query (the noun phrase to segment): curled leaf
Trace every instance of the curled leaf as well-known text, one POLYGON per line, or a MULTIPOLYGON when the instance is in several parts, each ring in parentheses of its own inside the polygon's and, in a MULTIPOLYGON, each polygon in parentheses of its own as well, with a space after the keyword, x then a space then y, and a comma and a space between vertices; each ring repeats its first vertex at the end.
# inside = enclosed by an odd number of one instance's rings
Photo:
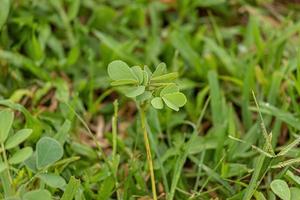
POLYGON ((156 109, 162 109, 164 105, 162 99, 163 98, 157 97, 153 98, 151 101, 151 105, 156 109))

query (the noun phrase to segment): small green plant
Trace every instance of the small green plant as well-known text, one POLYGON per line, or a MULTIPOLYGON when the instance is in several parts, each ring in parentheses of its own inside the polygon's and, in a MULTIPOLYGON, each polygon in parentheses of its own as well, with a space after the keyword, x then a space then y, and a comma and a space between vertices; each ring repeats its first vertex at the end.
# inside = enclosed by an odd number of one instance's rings
POLYGON ((12 126, 14 119, 14 114, 10 109, 5 109, 0 112, 0 134, 1 154, 2 154, 0 166, 0 174, 1 180, 3 187, 4 193, 6 197, 13 195, 15 191, 15 187, 13 183, 13 179, 11 173, 13 167, 23 162, 27 159, 32 155, 33 151, 31 147, 26 147, 20 148, 19 145, 27 139, 31 135, 32 131, 31 129, 24 129, 20 130, 13 134, 12 126))
POLYGON ((140 113, 141 123, 147 155, 148 162, 151 179, 153 200, 157 199, 154 173, 152 160, 151 149, 148 137, 146 117, 145 114, 150 103, 155 109, 162 109, 166 106, 178 112, 180 107, 184 106, 187 100, 184 94, 180 92, 178 86, 173 82, 178 76, 178 72, 167 73, 166 65, 164 63, 160 63, 153 72, 145 65, 143 69, 139 66, 130 67, 124 62, 120 60, 112 61, 108 66, 108 74, 112 81, 111 85, 114 86, 127 97, 134 99, 138 108, 140 113))
POLYGON ((63 188, 66 184, 65 179, 56 174, 49 172, 49 168, 54 165, 54 163, 61 159, 63 155, 63 148, 61 144, 53 138, 45 137, 40 138, 36 145, 35 153, 31 146, 20 147, 20 144, 24 143, 28 139, 32 132, 32 129, 22 129, 14 133, 12 127, 14 120, 14 112, 9 109, 0 110, 0 140, 2 157, 0 159, 0 176, 5 198, 22 196, 25 199, 51 199, 51 193, 42 187, 37 189, 28 186, 35 180, 39 178, 41 185, 45 184, 52 188, 63 188), (15 169, 25 165, 28 169, 34 173, 34 176, 26 182, 19 184, 17 180, 17 174, 15 169), (27 191, 27 187, 32 189, 27 191))

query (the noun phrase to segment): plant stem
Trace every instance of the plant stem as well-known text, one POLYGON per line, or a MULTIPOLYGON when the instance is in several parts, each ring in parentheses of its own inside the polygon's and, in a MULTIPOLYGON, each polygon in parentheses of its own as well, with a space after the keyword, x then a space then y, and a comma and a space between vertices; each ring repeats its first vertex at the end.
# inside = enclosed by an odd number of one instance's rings
POLYGON ((155 182, 155 178, 153 166, 151 151, 148 135, 146 127, 146 125, 145 110, 143 106, 141 106, 140 112, 142 128, 143 132, 145 145, 147 156, 147 160, 148 162, 151 179, 152 188, 152 192, 153 200, 157 200, 156 187, 155 182))
POLYGON ((113 145, 113 149, 112 156, 114 160, 117 152, 117 126, 118 110, 118 101, 116 101, 118 100, 114 101, 114 115, 112 119, 112 131, 113 143, 112 147, 113 145))
MULTIPOLYGON (((12 179, 9 171, 9 167, 7 159, 7 157, 4 145, 5 144, 1 143, 1 147, 3 156, 3 161, 7 168, 5 171, 0 174, 1 180, 3 187, 5 195, 5 197, 9 197, 9 196, 13 195, 12 179)), ((2 162, 2 159, 1 160, 2 162)))

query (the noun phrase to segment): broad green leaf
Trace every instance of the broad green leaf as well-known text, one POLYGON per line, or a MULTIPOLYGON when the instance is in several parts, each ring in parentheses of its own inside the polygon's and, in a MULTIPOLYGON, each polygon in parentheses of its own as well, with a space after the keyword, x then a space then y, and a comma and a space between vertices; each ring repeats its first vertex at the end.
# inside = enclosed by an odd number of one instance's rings
POLYGON ((165 95, 166 94, 179 92, 179 88, 175 85, 177 84, 169 84, 171 85, 167 85, 165 88, 164 87, 160 93, 160 95, 161 97, 165 95))
POLYGON ((13 148, 17 146, 24 141, 31 135, 32 131, 32 129, 24 129, 20 130, 16 133, 7 139, 6 143, 5 144, 5 149, 9 149, 13 148))
POLYGON ((115 60, 117 61, 112 61, 108 66, 108 73, 109 77, 113 80, 138 80, 135 76, 133 72, 131 70, 129 66, 124 62, 120 60, 115 60))
POLYGON ((291 200, 299 200, 300 194, 300 189, 295 187, 291 187, 290 189, 291 195, 291 200))
POLYGON ((24 148, 19 150, 14 154, 13 155, 8 161, 10 164, 17 164, 22 162, 26 160, 32 155, 33 151, 31 147, 26 147, 24 148))
POLYGON ((5 109, 0 112, 0 143, 4 143, 5 142, 7 138, 13 122, 14 118, 14 114, 11 110, 5 109))
POLYGON ((289 200, 291 199, 291 195, 288 185, 284 180, 276 179, 272 181, 270 186, 271 186, 272 191, 279 197, 283 200, 289 200))
POLYGON ((80 180, 75 179, 73 176, 70 179, 70 180, 67 186, 66 187, 66 188, 62 197, 61 200, 72 200, 76 194, 80 186, 80 180))
POLYGON ((45 173, 40 175, 39 174, 39 178, 44 182, 51 187, 56 188, 62 188, 65 184, 66 186, 66 182, 65 179, 58 175, 50 173, 45 173))
POLYGON ((123 79, 125 80, 118 80, 111 82, 111 85, 114 86, 118 86, 132 84, 136 84, 139 82, 136 80, 129 80, 123 79))
POLYGON ((36 146, 37 156, 36 162, 38 170, 39 169, 40 169, 50 165, 62 158, 63 154, 63 148, 59 142, 49 137, 43 137, 38 141, 36 146))
POLYGON ((185 104, 187 100, 184 94, 179 92, 175 92, 177 93, 172 93, 164 95, 162 98, 168 107, 176 111, 178 111, 180 106, 181 107, 185 105, 183 104, 185 104))
POLYGON ((39 189, 41 190, 35 190, 25 193, 22 199, 25 200, 52 200, 52 199, 51 195, 49 191, 44 189, 39 189))
POLYGON ((139 84, 142 84, 143 82, 144 77, 142 76, 144 76, 143 71, 140 66, 135 66, 131 67, 131 70, 136 77, 137 81, 138 79, 139 84))
POLYGON ((152 106, 157 109, 162 109, 164 106, 162 99, 163 98, 157 97, 156 97, 152 99, 151 102, 152 106))
POLYGON ((154 72, 153 73, 152 77, 157 77, 162 75, 166 73, 167 72, 166 65, 165 63, 160 63, 156 68, 154 72))
POLYGON ((145 89, 145 86, 138 86, 134 87, 131 87, 125 88, 121 91, 124 92, 125 96, 132 98, 133 98, 140 95, 144 93, 145 89))
POLYGON ((174 80, 178 77, 178 73, 177 72, 174 72, 166 74, 159 76, 153 77, 152 75, 151 80, 151 81, 155 82, 164 81, 170 81, 174 80))
POLYGON ((0 32, 3 26, 6 22, 9 12, 10 8, 10 0, 0 0, 0 6, 1 4, 0 9, 0 32))
POLYGON ((1 173, 5 170, 7 169, 7 165, 4 163, 0 163, 0 173, 1 173))

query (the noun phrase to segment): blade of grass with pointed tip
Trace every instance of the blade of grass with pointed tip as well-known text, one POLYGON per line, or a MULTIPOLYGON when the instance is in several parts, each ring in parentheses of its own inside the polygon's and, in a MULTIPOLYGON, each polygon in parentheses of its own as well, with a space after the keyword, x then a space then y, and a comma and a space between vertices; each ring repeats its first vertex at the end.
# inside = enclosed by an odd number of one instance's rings
POLYGON ((80 186, 80 180, 77 179, 73 176, 71 176, 69 183, 67 185, 63 195, 61 198, 61 200, 73 200, 73 199, 78 191, 80 186))

